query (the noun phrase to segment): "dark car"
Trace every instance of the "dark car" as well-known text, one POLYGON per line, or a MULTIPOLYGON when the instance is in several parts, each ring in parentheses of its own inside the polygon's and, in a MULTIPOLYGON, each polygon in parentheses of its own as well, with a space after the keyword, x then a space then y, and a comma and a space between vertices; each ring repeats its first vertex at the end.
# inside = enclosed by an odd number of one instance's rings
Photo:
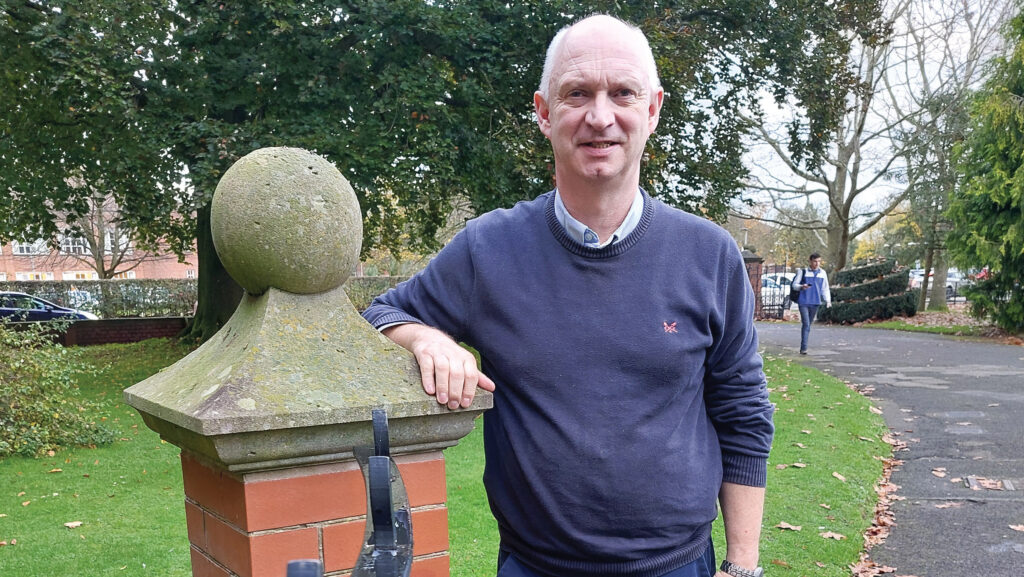
POLYGON ((13 321, 44 321, 58 319, 74 320, 78 319, 97 320, 97 316, 87 312, 60 306, 40 298, 23 293, 15 292, 0 292, 0 319, 7 319, 13 321))

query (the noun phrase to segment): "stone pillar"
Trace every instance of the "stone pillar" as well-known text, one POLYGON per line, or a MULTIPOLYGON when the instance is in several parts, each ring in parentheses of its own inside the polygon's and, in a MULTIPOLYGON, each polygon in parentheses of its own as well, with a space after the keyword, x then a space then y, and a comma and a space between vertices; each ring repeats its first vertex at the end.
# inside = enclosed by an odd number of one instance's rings
POLYGON ((320 558, 328 576, 349 574, 365 541, 367 500, 364 480, 353 454, 355 447, 372 446, 371 410, 384 407, 389 417, 391 452, 402 475, 412 510, 414 577, 439 577, 449 575, 446 491, 442 449, 453 445, 472 429, 474 417, 491 405, 491 395, 481 390, 470 409, 450 411, 423 393, 413 357, 369 326, 353 308, 342 286, 358 259, 361 236, 360 211, 353 191, 335 167, 320 157, 299 149, 275 148, 252 152, 229 169, 218 186, 212 208, 214 243, 227 270, 247 291, 233 317, 212 339, 173 366, 125 391, 125 398, 164 439, 181 447, 186 513, 194 577, 283 577, 288 559, 320 558))

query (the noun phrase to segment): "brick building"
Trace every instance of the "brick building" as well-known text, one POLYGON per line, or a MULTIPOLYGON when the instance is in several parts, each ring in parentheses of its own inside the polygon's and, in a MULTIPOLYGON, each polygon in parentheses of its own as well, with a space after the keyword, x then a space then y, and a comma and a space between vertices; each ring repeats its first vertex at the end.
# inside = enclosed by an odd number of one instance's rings
MULTIPOLYGON (((16 242, 0 245, 0 281, 39 280, 90 280, 99 279, 99 275, 87 261, 90 253, 83 244, 67 239, 58 250, 53 250, 42 241, 32 243, 16 242)), ((198 270, 195 252, 188 253, 184 263, 179 262, 175 254, 156 255, 140 251, 129 251, 118 268, 124 271, 114 278, 150 279, 195 278, 198 270)))

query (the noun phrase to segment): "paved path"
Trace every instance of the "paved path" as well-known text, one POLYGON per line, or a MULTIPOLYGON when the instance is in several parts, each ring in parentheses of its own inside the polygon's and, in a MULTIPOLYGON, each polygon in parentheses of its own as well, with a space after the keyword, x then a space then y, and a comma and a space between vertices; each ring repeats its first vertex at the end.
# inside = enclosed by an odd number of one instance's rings
POLYGON ((1024 533, 1011 529, 1009 525, 1024 525, 1024 347, 994 344, 928 334, 845 327, 813 326, 808 356, 798 356, 799 325, 788 323, 757 323, 764 354, 792 358, 849 382, 875 386, 874 397, 890 429, 908 446, 895 455, 905 463, 894 470, 891 481, 902 488, 896 493, 905 499, 893 504, 896 524, 885 543, 870 552, 874 562, 898 568, 893 575, 925 577, 1024 576, 1024 533), (965 482, 973 475, 984 485, 999 481, 1004 490, 966 487, 965 482), (944 479, 932 473, 944 467, 944 479))

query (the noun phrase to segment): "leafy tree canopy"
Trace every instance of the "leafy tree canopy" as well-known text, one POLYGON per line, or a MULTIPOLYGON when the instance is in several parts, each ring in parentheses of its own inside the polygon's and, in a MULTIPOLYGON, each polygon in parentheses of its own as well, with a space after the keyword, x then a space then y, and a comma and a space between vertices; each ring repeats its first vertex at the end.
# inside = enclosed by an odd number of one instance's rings
POLYGON ((965 181, 955 193, 949 211, 953 227, 946 245, 954 261, 963 268, 989 267, 990 277, 980 282, 968 296, 977 315, 990 314, 1000 327, 1012 331, 1024 331, 1024 287, 1020 284, 1024 276, 1024 13, 1013 20, 1008 30, 1008 37, 1014 46, 1010 53, 996 62, 996 72, 980 93, 972 109, 973 127, 962 147, 959 165, 965 181))
POLYGON ((54 236, 56 214, 83 215, 90 188, 110 191, 122 209, 122 218, 152 242, 164 236, 180 251, 199 238, 199 261, 216 259, 202 239, 208 232, 203 213, 220 176, 236 159, 262 146, 287 145, 311 149, 335 162, 354 185, 366 220, 364 249, 394 243, 404 230, 423 248, 432 248, 456 198, 467 199, 474 214, 532 197, 551 188, 551 153, 530 112, 546 45, 557 29, 591 12, 611 13, 640 25, 650 37, 668 96, 657 136, 650 141, 643 185, 671 204, 721 219, 741 186, 744 125, 736 110, 757 111, 764 91, 800 106, 805 118, 791 127, 792 146, 803 163, 819 162, 829 130, 843 112, 845 88, 854 81, 845 63, 851 39, 871 37, 878 17, 877 0, 734 0, 647 2, 517 2, 466 0, 175 2, 163 0, 0 0, 0 183, 1 239, 54 236))

